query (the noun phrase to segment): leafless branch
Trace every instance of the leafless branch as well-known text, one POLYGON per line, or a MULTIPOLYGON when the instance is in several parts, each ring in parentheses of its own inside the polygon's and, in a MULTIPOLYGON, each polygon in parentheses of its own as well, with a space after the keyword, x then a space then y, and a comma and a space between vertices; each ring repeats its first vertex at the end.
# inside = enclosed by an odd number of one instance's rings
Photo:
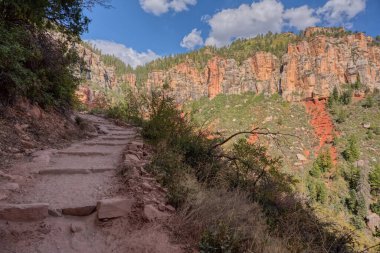
POLYGON ((257 128, 259 127, 255 128, 250 131, 240 131, 236 133, 233 134, 222 141, 214 145, 209 149, 212 150, 218 147, 223 145, 228 142, 235 137, 239 135, 246 134, 250 134, 268 136, 272 137, 277 136, 287 136, 294 137, 300 139, 300 137, 292 134, 287 133, 273 132, 270 131, 266 128, 257 128))

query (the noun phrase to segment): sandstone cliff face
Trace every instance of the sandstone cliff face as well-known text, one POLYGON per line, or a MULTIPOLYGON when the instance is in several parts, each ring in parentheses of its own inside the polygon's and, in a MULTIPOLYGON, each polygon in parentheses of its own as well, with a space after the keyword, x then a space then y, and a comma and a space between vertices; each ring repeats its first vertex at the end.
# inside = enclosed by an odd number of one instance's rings
POLYGON ((273 93, 278 91, 278 84, 280 73, 280 62, 275 56, 269 53, 259 52, 253 56, 244 61, 240 66, 234 59, 225 59, 216 56, 209 60, 206 66, 203 70, 198 70, 193 62, 189 60, 174 67, 166 71, 156 71, 149 73, 146 83, 148 91, 167 88, 169 94, 175 98, 177 102, 181 103, 188 100, 198 99, 205 96, 212 98, 219 94, 238 94, 243 92, 252 91, 259 93, 263 92, 268 93, 273 93))
MULTIPOLYGON (((208 61, 204 68, 199 69, 198 65, 189 59, 167 70, 158 70, 150 72, 143 86, 143 92, 149 92, 163 89, 179 103, 204 97, 213 98, 219 94, 237 94, 250 91, 257 93, 271 94, 279 93, 288 101, 299 101, 313 97, 327 97, 336 86, 339 90, 344 84, 355 83, 358 79, 371 90, 380 88, 380 47, 372 45, 372 39, 360 33, 356 34, 344 34, 344 29, 335 29, 315 27, 306 29, 303 40, 289 45, 287 51, 280 59, 270 52, 257 52, 239 64, 235 59, 226 59, 216 55, 208 61), (336 37, 336 33, 342 33, 336 37)), ((78 91, 78 95, 85 104, 98 105, 104 98, 104 93, 108 90, 118 90, 121 83, 128 83, 133 90, 137 91, 135 74, 127 74, 121 77, 117 77, 114 68, 107 66, 101 61, 100 56, 90 49, 83 46, 78 46, 78 51, 85 63, 81 70, 81 74, 86 80, 78 91)))
MULTIPOLYGON (((356 34, 339 36, 323 35, 329 32, 329 28, 318 28, 307 28, 304 40, 294 44, 289 44, 287 53, 280 59, 268 52, 257 52, 239 65, 234 59, 226 59, 216 56, 209 60, 204 69, 198 70, 193 62, 189 61, 180 64, 166 71, 157 71, 149 73, 146 85, 148 90, 161 89, 165 86, 169 88, 169 93, 180 103, 187 100, 195 99, 205 96, 212 98, 221 93, 228 94, 237 94, 248 91, 269 94, 280 93, 287 101, 300 101, 306 98, 315 97, 327 97, 335 87, 340 88, 345 84, 355 83, 359 77, 360 81, 370 89, 380 88, 380 47, 372 46, 372 39, 360 33, 356 34)), ((345 32, 338 29, 333 32, 345 32)))
POLYGON ((282 93, 285 99, 291 101, 298 101, 306 98, 315 96, 320 97, 327 97, 335 87, 340 87, 344 84, 355 83, 358 79, 370 89, 380 88, 380 70, 379 59, 380 48, 371 46, 372 39, 361 34, 346 35, 342 38, 327 37, 323 35, 319 35, 310 39, 309 41, 303 41, 296 44, 289 44, 288 51, 283 57, 283 71, 281 75, 281 85, 282 93))
POLYGON ((130 84, 131 88, 135 89, 136 77, 134 74, 128 74, 118 77, 116 74, 115 67, 107 66, 101 61, 101 56, 92 50, 80 44, 77 47, 78 56, 82 59, 83 63, 79 68, 78 71, 83 81, 77 91, 77 96, 82 103, 88 106, 93 107, 99 106, 102 107, 106 105, 105 97, 107 92, 112 91, 119 91, 121 82, 130 84))

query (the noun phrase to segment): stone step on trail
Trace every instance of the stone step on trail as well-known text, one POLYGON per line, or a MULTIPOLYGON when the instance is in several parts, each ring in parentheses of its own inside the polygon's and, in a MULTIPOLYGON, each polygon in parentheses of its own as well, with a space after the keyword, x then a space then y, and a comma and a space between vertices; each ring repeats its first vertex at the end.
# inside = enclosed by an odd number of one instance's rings
POLYGON ((125 143, 120 143, 104 142, 89 142, 87 143, 83 143, 83 145, 90 146, 105 146, 109 147, 110 146, 125 146, 125 143))
POLYGON ((76 216, 86 216, 90 215, 96 211, 96 206, 94 203, 93 205, 89 205, 72 207, 67 207, 60 209, 63 215, 76 216))
POLYGON ((76 207, 96 205, 98 200, 106 197, 107 192, 111 192, 115 184, 114 179, 115 171, 106 171, 102 173, 77 174, 55 175, 42 175, 37 178, 37 183, 23 188, 23 194, 15 194, 12 198, 12 203, 25 203, 26 201, 30 203, 49 203, 50 207, 57 209, 62 209, 68 207, 76 207))
POLYGON ((47 203, 34 203, 32 204, 0 204, 0 220, 14 221, 19 222, 25 222, 42 220, 48 217, 48 212, 49 204, 47 203))
POLYGON ((53 157, 50 161, 49 166, 43 168, 55 168, 57 169, 74 168, 96 169, 105 168, 116 168, 119 164, 121 158, 121 154, 115 152, 112 156, 68 156, 64 155, 53 157))
POLYGON ((75 151, 58 151, 57 154, 60 155, 78 156, 105 156, 112 155, 112 153, 100 152, 93 152, 75 151))
POLYGON ((117 169, 115 168, 92 168, 88 169, 84 168, 54 168, 50 169, 46 169, 40 170, 39 169, 38 174, 43 175, 61 175, 80 174, 100 173, 101 173, 109 171, 114 171, 117 169))
POLYGON ((77 146, 66 149, 66 151, 71 152, 84 152, 82 151, 91 152, 95 152, 111 154, 120 153, 124 149, 125 143, 124 141, 124 143, 120 141, 106 141, 106 143, 109 143, 124 144, 122 145, 81 145, 83 144, 77 146))
POLYGON ((137 135, 133 133, 112 133, 109 135, 114 136, 130 137, 134 137, 137 135))
POLYGON ((102 140, 113 141, 111 140, 118 141, 129 141, 133 138, 119 137, 103 137, 102 140))

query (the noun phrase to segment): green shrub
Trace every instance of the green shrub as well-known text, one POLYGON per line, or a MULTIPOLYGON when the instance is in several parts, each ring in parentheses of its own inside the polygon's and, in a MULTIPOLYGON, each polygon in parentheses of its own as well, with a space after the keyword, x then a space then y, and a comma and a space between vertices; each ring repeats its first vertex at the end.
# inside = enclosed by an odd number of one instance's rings
POLYGON ((366 139, 369 140, 373 139, 374 138, 374 134, 372 130, 370 128, 367 132, 367 134, 366 139))
POLYGON ((380 215, 380 201, 378 200, 377 202, 370 204, 370 209, 372 212, 377 214, 380 215))
POLYGON ((159 148, 158 152, 153 158, 150 164, 147 169, 155 175, 158 179, 161 184, 168 189, 168 199, 169 203, 175 207, 180 207, 184 203, 187 198, 189 191, 187 187, 183 185, 186 177, 186 173, 189 169, 183 161, 183 156, 182 154, 167 147, 164 146, 159 148))
POLYGON ((215 229, 211 230, 210 228, 206 230, 203 234, 200 242, 199 247, 201 253, 235 253, 242 252, 240 249, 241 243, 238 238, 238 236, 234 234, 232 229, 223 224, 219 224, 215 229))
POLYGON ((354 190, 358 190, 360 180, 361 176, 359 168, 358 168, 352 164, 349 164, 345 169, 343 173, 344 179, 348 182, 349 186, 350 189, 354 190))
POLYGON ((315 177, 319 177, 324 173, 328 172, 333 166, 331 155, 329 150, 325 150, 320 153, 317 158, 314 162, 312 168, 309 173, 310 173, 310 175, 315 177))
POLYGON ((346 121, 346 120, 348 116, 348 114, 346 110, 342 108, 341 107, 338 111, 336 119, 336 122, 340 124, 346 121))
POLYGON ((351 103, 353 94, 351 93, 353 93, 351 89, 344 91, 341 96, 340 98, 340 102, 345 105, 347 105, 351 103))
POLYGON ((34 1, 0 1, 0 8, 1 15, 0 22, 0 37, 5 39, 0 40, 0 102, 6 104, 14 102, 19 97, 24 97, 43 106, 71 106, 74 102, 74 93, 79 83, 79 79, 75 75, 75 66, 79 62, 74 48, 68 46, 73 42, 79 40, 79 35, 88 28, 89 19, 83 13, 83 8, 92 6, 96 3, 100 3, 103 1, 55 1, 38 0, 34 1), (63 36, 59 39, 55 38, 58 31, 63 36))
POLYGON ((358 216, 354 216, 352 217, 351 218, 351 224, 357 229, 362 229, 366 226, 365 222, 363 218, 358 216))
POLYGON ((372 128, 374 134, 376 135, 380 135, 380 127, 376 127, 372 128))
POLYGON ((371 191, 375 193, 376 193, 380 192, 380 166, 378 163, 369 174, 369 182, 371 187, 371 191))
POLYGON ((359 159, 360 155, 360 152, 359 147, 357 143, 357 140, 355 136, 351 136, 348 140, 348 144, 346 148, 343 152, 342 154, 345 160, 351 162, 353 162, 359 159))
POLYGON ((284 173, 280 172, 281 160, 278 158, 273 158, 267 155, 267 149, 263 146, 255 144, 249 144, 246 139, 239 139, 233 146, 232 152, 228 156, 229 166, 224 170, 226 179, 231 189, 241 189, 249 193, 252 199, 257 201, 270 203, 280 194, 291 192, 292 187, 296 180, 284 173))
POLYGON ((365 217, 367 212, 366 207, 365 200, 363 196, 359 193, 358 194, 355 190, 351 190, 349 191, 349 195, 346 199, 346 206, 347 208, 353 215, 361 217, 361 219, 365 219, 363 218, 365 217))
POLYGON ((374 106, 374 101, 372 96, 367 96, 367 97, 363 103, 362 106, 365 108, 370 108, 374 106))
POLYGON ((322 204, 325 203, 326 203, 328 195, 327 189, 324 182, 318 179, 314 179, 310 178, 312 179, 308 179, 307 183, 307 187, 309 191, 310 200, 311 199, 322 204))

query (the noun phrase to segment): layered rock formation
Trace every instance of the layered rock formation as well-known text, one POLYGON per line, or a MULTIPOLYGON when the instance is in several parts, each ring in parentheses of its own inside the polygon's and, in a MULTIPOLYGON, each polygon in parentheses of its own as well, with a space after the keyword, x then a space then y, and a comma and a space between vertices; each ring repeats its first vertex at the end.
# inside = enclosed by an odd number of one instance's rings
MULTIPOLYGON (((126 74, 121 76, 117 76, 115 67, 105 65, 101 59, 101 55, 90 48, 80 44, 76 46, 76 48, 79 56, 83 62, 78 70, 78 74, 83 80, 77 92, 77 96, 82 103, 90 107, 104 107, 107 103, 105 95, 111 91, 116 91, 120 90, 120 85, 123 83, 132 84, 136 83, 136 76, 133 74, 126 74)), ((130 87, 135 88, 133 85, 130 87)))
POLYGON ((280 62, 278 58, 270 53, 264 52, 256 52, 253 56, 248 58, 240 66, 235 59, 226 59, 216 56, 209 60, 206 67, 201 70, 197 70, 195 63, 190 60, 175 66, 167 71, 154 71, 149 74, 146 84, 148 90, 161 89, 165 87, 169 90, 169 94, 176 98, 177 102, 183 102, 187 100, 193 100, 205 96, 212 98, 221 93, 226 94, 238 94, 249 91, 253 91, 257 93, 264 92, 270 94, 278 92, 278 86, 280 74, 280 62))
POLYGON ((380 87, 380 47, 372 45, 373 39, 361 33, 353 34, 345 33, 343 29, 334 29, 314 27, 306 29, 304 37, 297 42, 288 45, 287 53, 280 59, 270 52, 256 52, 240 64, 235 59, 227 59, 217 56, 212 57, 203 69, 197 69, 196 64, 190 60, 186 61, 167 70, 154 71, 149 74, 146 83, 147 90, 167 88, 168 92, 180 103, 187 100, 196 99, 205 96, 212 98, 221 93, 228 94, 237 94, 248 91, 267 94, 280 93, 287 101, 300 101, 306 98, 315 97, 327 97, 335 87, 341 88, 343 84, 355 83, 358 79, 367 87, 372 90, 380 87))
MULTIPOLYGON (((303 37, 288 45, 287 52, 280 58, 269 52, 255 52, 240 63, 234 59, 228 59, 215 55, 209 59, 203 68, 199 68, 200 64, 187 58, 183 62, 165 70, 153 70, 143 79, 142 87, 143 92, 150 92, 154 90, 164 90, 179 103, 204 97, 213 98, 219 94, 237 94, 250 91, 257 93, 271 94, 279 93, 288 101, 299 101, 313 97, 327 97, 336 86, 339 90, 344 84, 354 83, 359 79, 369 90, 380 89, 380 47, 373 45, 373 39, 361 33, 352 34, 346 33, 344 29, 314 27, 306 29, 303 37)), ((117 90, 121 83, 128 83, 133 90, 136 90, 136 74, 128 74, 118 77, 115 72, 115 68, 104 64, 99 54, 84 46, 78 46, 79 55, 85 62, 81 69, 81 74, 86 80, 79 89, 78 95, 83 103, 90 105, 100 105, 104 99, 104 95, 109 90, 117 90)))
POLYGON ((296 44, 290 44, 287 53, 283 58, 283 71, 281 75, 281 87, 285 100, 300 100, 309 97, 317 96, 326 98, 335 87, 341 88, 342 84, 355 83, 358 79, 370 89, 380 88, 380 47, 371 46, 372 38, 368 37, 361 33, 357 34, 347 35, 340 38, 329 37, 324 35, 318 35, 314 37, 309 37, 308 41, 302 41, 296 44))

